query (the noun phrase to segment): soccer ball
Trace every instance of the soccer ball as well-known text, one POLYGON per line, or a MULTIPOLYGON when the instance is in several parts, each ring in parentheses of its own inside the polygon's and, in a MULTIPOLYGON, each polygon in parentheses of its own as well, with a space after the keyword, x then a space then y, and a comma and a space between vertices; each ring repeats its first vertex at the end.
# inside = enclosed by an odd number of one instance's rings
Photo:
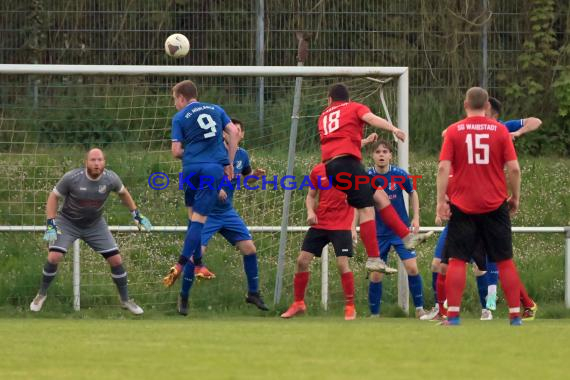
POLYGON ((189 53, 190 43, 186 36, 182 34, 177 33, 171 35, 166 39, 165 44, 165 50, 166 54, 172 57, 177 58, 181 58, 185 56, 189 53))

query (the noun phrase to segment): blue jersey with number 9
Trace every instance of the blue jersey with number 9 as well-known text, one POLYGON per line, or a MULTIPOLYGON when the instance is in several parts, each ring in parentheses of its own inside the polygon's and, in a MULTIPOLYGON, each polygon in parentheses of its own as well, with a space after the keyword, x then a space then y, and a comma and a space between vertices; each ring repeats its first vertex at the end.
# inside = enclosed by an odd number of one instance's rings
POLYGON ((178 112, 172 119, 172 142, 182 142, 184 150, 182 160, 183 166, 199 163, 218 163, 222 165, 229 165, 228 152, 224 145, 222 131, 231 121, 225 111, 218 105, 199 102, 192 102, 178 112))

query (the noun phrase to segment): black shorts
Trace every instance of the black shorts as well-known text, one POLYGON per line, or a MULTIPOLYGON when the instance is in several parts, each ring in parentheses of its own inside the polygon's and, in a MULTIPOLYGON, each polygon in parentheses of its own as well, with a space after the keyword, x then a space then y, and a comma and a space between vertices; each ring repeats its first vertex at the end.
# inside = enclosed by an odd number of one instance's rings
POLYGON ((374 207, 374 200, 373 198, 374 190, 370 182, 370 178, 359 160, 353 156, 342 156, 325 163, 326 173, 327 177, 332 177, 333 186, 347 194, 347 201, 349 205, 355 208, 360 209, 368 207, 374 207), (362 181, 357 183, 356 179, 360 179, 362 181))
POLYGON ((329 230, 313 228, 311 227, 305 236, 301 249, 314 255, 320 257, 323 249, 328 243, 332 243, 337 257, 342 256, 353 257, 352 235, 350 230, 329 230))
POLYGON ((468 262, 472 259, 482 271, 486 269, 486 257, 488 256, 491 262, 497 262, 513 258, 511 224, 508 207, 505 201, 498 209, 488 213, 480 214, 468 214, 464 213, 455 206, 451 204, 451 217, 448 226, 448 233, 444 250, 443 257, 448 258, 457 258, 468 262))

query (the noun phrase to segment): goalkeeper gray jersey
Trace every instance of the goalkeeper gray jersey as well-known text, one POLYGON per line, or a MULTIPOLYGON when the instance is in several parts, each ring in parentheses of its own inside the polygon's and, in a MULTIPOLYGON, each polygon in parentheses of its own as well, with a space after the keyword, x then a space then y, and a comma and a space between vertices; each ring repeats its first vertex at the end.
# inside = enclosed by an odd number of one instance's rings
POLYGON ((85 168, 80 168, 69 171, 65 174, 56 185, 53 190, 57 195, 65 198, 63 205, 59 213, 66 218, 78 226, 85 227, 91 225, 102 216, 104 204, 110 192, 122 192, 124 188, 121 180, 117 174, 110 170, 105 169, 98 179, 94 180, 88 177, 85 168))

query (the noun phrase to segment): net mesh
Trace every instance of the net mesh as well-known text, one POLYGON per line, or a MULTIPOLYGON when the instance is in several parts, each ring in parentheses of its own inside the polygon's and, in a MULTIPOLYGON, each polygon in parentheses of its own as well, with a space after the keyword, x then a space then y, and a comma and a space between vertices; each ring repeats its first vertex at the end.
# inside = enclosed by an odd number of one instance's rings
MULTIPOLYGON (((5 179, 0 185, 1 225, 43 225, 45 221, 45 203, 49 192, 65 172, 81 166, 85 151, 93 146, 101 147, 107 155, 107 167, 117 172, 137 203, 139 209, 157 226, 186 226, 187 217, 182 192, 178 190, 178 173, 181 169, 180 162, 170 155, 170 120, 175 111, 169 89, 176 83, 186 78, 151 76, 122 77, 114 76, 2 75, 0 79, 0 166, 5 179), (148 176, 155 172, 167 173, 171 184, 166 190, 156 191, 148 186, 148 176)), ((285 176, 295 78, 265 77, 264 120, 260 122, 257 98, 257 77, 199 77, 194 79, 200 92, 200 100, 222 105, 229 115, 241 120, 245 128, 245 138, 241 145, 249 152, 253 168, 264 168, 269 176, 285 176)), ((183 244, 184 233, 130 233, 115 233, 129 276, 130 293, 143 307, 163 309, 174 305, 179 287, 164 289, 159 281, 176 259, 183 244)), ((319 160, 320 154, 316 122, 326 103, 327 88, 334 82, 342 81, 348 85, 352 99, 369 105, 373 111, 385 116, 379 95, 381 87, 393 121, 397 120, 395 80, 384 84, 364 78, 303 78, 294 174, 298 176, 306 175, 319 160)), ((192 290, 191 308, 246 308, 243 301, 246 285, 241 256, 218 234, 210 243, 205 259, 208 267, 218 275, 214 281, 199 281, 192 290)), ((46 249, 41 233, 10 233, 2 236, 7 242, 4 252, 8 267, 24 254, 29 265, 9 269, 10 276, 0 280, 0 303, 26 304, 37 291, 46 249)), ((118 299, 108 266, 103 259, 81 242, 81 308, 118 305, 118 299)), ((277 190, 236 191, 234 205, 248 226, 281 226, 284 192, 277 190)), ((279 232, 253 232, 260 263, 261 292, 268 302, 272 299, 276 273, 279 232)), ((71 257, 66 257, 50 290, 46 307, 72 308, 71 257)), ((295 261, 304 234, 290 232, 288 236, 282 302, 290 302, 295 261)), ((107 199, 105 216, 109 225, 131 225, 131 216, 115 195, 107 199)), ((304 201, 306 190, 292 192, 289 226, 304 226, 306 215, 304 201)), ((331 269, 329 302, 334 306, 342 302, 342 290, 336 274, 331 269)), ((314 268, 307 300, 318 304, 320 297, 320 271, 314 268)), ((366 281, 359 262, 364 260, 363 250, 359 249, 353 267, 363 286, 366 281)), ((334 269, 334 252, 330 249, 330 266, 334 269)), ((393 139, 386 133, 383 138, 393 139)))

